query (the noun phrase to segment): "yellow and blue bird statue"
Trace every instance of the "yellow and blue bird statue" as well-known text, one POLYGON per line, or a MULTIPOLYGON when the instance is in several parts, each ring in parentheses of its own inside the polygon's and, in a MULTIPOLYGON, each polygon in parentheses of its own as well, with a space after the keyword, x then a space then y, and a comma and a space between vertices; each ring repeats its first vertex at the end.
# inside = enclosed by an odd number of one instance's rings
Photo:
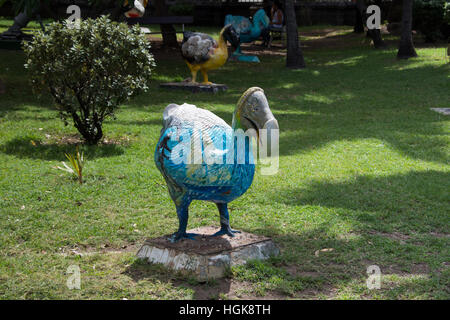
POLYGON ((231 43, 232 47, 235 48, 239 45, 239 38, 233 26, 227 25, 220 32, 219 40, 217 41, 207 34, 187 31, 183 33, 183 40, 181 46, 181 53, 192 74, 191 82, 195 84, 198 71, 201 71, 203 78, 203 84, 211 85, 212 84, 208 79, 208 71, 222 67, 228 59, 228 52, 227 41, 231 43))

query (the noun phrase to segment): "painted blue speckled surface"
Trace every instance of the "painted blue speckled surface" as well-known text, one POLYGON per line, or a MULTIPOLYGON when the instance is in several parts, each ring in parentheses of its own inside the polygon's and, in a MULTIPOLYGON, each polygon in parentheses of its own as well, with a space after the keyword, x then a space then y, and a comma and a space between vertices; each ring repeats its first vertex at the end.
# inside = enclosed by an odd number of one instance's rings
POLYGON ((255 171, 254 159, 247 138, 245 150, 245 162, 238 165, 238 154, 236 150, 226 145, 225 141, 230 141, 234 138, 232 128, 223 126, 215 126, 199 129, 190 123, 185 123, 180 126, 173 126, 163 129, 155 151, 155 163, 163 175, 168 185, 170 194, 177 205, 183 202, 189 203, 193 200, 205 200, 217 203, 228 203, 245 193, 252 183, 255 171), (203 157, 205 150, 205 143, 211 143, 215 147, 207 150, 212 150, 211 157, 222 158, 222 163, 207 164, 203 161, 199 164, 188 164, 176 160, 172 160, 170 151, 177 150, 177 146, 183 142, 183 136, 179 136, 181 132, 193 140, 196 134, 200 134, 201 148, 203 157), (226 163, 227 156, 234 160, 232 164, 226 163))

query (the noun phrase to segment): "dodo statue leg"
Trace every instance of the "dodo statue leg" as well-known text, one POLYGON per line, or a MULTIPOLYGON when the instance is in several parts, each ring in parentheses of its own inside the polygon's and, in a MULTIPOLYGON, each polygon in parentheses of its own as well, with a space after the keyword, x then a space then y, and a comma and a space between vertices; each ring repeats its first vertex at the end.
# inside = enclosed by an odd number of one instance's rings
POLYGON ((198 83, 196 82, 197 72, 199 71, 191 69, 191 77, 192 75, 191 82, 194 83, 198 83))
POLYGON ((214 84, 208 80, 208 75, 206 71, 202 69, 201 71, 203 76, 203 84, 210 85, 214 84))
POLYGON ((190 201, 183 201, 181 204, 176 206, 177 214, 179 221, 179 228, 177 232, 172 235, 169 239, 172 242, 177 242, 183 239, 188 239, 195 240, 196 235, 198 234, 192 233, 186 233, 187 223, 188 223, 189 213, 188 209, 190 204, 190 201))
POLYGON ((229 221, 229 214, 227 206, 227 203, 218 203, 216 204, 219 210, 220 216, 221 230, 214 234, 214 236, 216 236, 227 235, 233 238, 235 233, 240 233, 240 231, 234 230, 231 229, 229 221))
POLYGON ((190 69, 192 78, 191 79, 191 83, 197 83, 197 79, 196 81, 198 70, 199 72, 199 68, 193 65, 186 61, 186 63, 189 68, 190 69))
MULTIPOLYGON (((179 223, 179 228, 177 232, 172 235, 169 239, 172 242, 177 242, 183 239, 188 239, 195 240, 195 237, 199 234, 191 233, 186 233, 187 225, 189 216, 189 212, 188 210, 190 203, 189 201, 183 201, 181 204, 176 206, 179 223)), ((227 235, 233 238, 235 233, 240 233, 240 231, 230 229, 229 216, 228 208, 226 203, 217 203, 220 215, 220 219, 221 229, 212 236, 216 236, 227 235)))

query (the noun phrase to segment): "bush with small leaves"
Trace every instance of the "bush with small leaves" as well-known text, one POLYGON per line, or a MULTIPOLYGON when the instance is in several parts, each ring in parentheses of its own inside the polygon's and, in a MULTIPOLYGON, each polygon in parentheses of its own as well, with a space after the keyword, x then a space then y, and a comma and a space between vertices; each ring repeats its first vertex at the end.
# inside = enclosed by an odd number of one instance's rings
POLYGON ((448 37, 448 31, 449 27, 447 22, 445 20, 445 8, 447 1, 445 0, 414 0, 413 17, 413 28, 419 31, 424 35, 427 42, 433 42, 448 37))
POLYGON ((48 91, 53 97, 59 110, 61 119, 68 125, 68 119, 72 119, 75 126, 88 144, 96 144, 101 140, 103 135, 102 125, 104 118, 113 117, 117 107, 135 95, 148 90, 148 85, 151 78, 151 72, 155 64, 153 56, 150 52, 150 43, 137 25, 130 29, 126 24, 113 22, 106 15, 96 19, 89 19, 81 21, 79 27, 73 27, 65 22, 54 23, 47 27, 46 33, 41 32, 35 35, 34 39, 28 43, 24 43, 24 48, 27 58, 25 66, 29 71, 32 85, 36 91, 48 91))

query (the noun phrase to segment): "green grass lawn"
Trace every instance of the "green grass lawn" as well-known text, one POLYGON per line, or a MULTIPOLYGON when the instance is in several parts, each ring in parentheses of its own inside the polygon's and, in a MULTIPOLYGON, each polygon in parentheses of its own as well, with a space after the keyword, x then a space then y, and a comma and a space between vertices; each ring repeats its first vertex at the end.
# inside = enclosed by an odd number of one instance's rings
MULTIPOLYGON (((65 160, 64 152, 74 152, 75 146, 69 142, 77 132, 72 126, 63 126, 48 95, 38 99, 31 91, 23 65, 24 57, 20 51, 0 51, 0 77, 6 84, 7 93, 0 96, 0 298, 5 299, 123 299, 245 298, 394 299, 450 299, 450 273, 450 211, 449 118, 428 109, 450 107, 450 69, 444 45, 418 50, 419 58, 398 62, 395 48, 379 51, 370 48, 361 35, 339 34, 335 38, 345 43, 341 46, 314 48, 314 37, 304 42, 307 70, 286 70, 283 55, 260 55, 261 63, 252 65, 230 62, 210 75, 210 81, 228 84, 228 92, 215 94, 168 91, 159 88, 159 82, 182 80, 190 74, 180 57, 158 55, 154 78, 149 92, 120 107, 116 120, 108 120, 103 127, 108 143, 93 147, 83 147, 86 159, 85 184, 81 185, 65 173, 53 168, 65 160), (134 256, 144 240, 177 231, 177 217, 163 179, 153 162, 153 153, 161 129, 162 111, 170 103, 191 103, 212 111, 230 123, 234 107, 240 95, 250 86, 263 87, 280 126, 280 167, 277 176, 261 176, 258 171, 252 186, 245 195, 230 204, 232 228, 272 237, 282 250, 281 257, 232 269, 228 278, 201 284, 190 278, 172 274, 157 266, 145 265, 134 256), (382 273, 380 290, 370 290, 366 288, 367 268, 370 264, 379 266, 382 273), (69 290, 66 285, 69 265, 78 265, 81 270, 81 290, 69 290)), ((206 202, 193 202, 188 227, 219 225, 218 213, 214 205, 206 202)))

